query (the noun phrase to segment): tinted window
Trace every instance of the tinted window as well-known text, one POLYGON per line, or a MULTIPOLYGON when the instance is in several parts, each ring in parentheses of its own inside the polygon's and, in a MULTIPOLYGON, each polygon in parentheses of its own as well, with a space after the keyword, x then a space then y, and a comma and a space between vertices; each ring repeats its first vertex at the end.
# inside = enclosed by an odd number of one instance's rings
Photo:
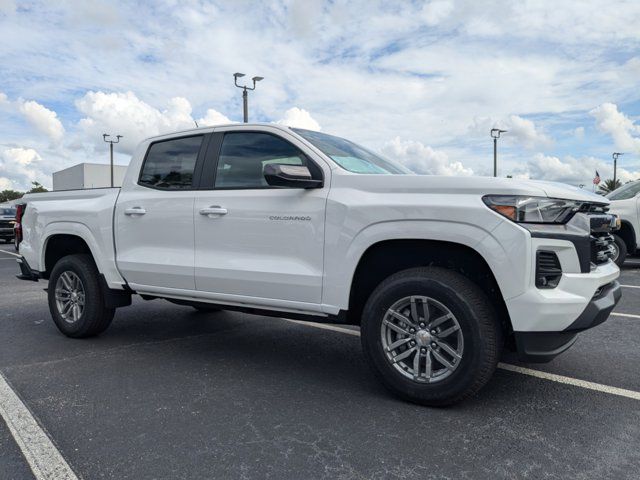
POLYGON ((627 183, 605 196, 611 200, 618 200, 627 199, 631 198, 640 193, 640 181, 627 183))
POLYGON ((376 154, 348 140, 338 137, 313 131, 301 129, 292 129, 297 133, 307 140, 329 157, 342 168, 353 173, 368 174, 407 174, 412 173, 408 169, 376 154))
POLYGON ((156 188, 173 190, 188 189, 192 188, 193 175, 198 154, 203 136, 193 136, 162 141, 152 144, 148 152, 139 181, 140 185, 156 188))
POLYGON ((264 177, 263 171, 265 164, 274 163, 308 166, 312 173, 316 170, 314 177, 319 176, 318 167, 308 161, 305 155, 292 144, 276 136, 270 134, 250 132, 244 133, 239 132, 225 134, 221 148, 216 174, 215 183, 215 188, 270 188, 264 177))

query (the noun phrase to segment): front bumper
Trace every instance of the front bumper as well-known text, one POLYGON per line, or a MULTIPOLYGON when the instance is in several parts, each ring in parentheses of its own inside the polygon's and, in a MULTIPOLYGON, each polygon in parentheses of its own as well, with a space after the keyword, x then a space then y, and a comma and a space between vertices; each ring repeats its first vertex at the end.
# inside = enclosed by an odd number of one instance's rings
POLYGON ((602 287, 587 305, 577 319, 562 331, 514 332, 519 361, 528 362, 548 362, 573 345, 579 332, 597 326, 606 320, 620 299, 622 294, 620 285, 616 280, 602 287))

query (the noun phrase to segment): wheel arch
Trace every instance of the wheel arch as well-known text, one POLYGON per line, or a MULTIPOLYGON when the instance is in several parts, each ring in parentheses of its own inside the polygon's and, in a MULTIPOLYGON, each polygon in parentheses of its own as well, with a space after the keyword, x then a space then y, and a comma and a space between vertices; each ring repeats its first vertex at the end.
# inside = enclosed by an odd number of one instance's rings
POLYGON ((627 247, 627 251, 631 254, 635 252, 637 243, 635 242, 637 241, 635 231, 631 223, 627 220, 622 220, 620 230, 613 233, 622 239, 627 247))
POLYGON ((352 279, 349 296, 348 323, 359 324, 363 308, 371 293, 380 282, 394 273, 411 268, 422 266, 436 266, 446 268, 462 274, 478 285, 488 297, 494 306, 505 334, 509 334, 513 331, 509 314, 502 294, 494 273, 485 259, 477 250, 467 245, 450 241, 418 239, 395 239, 379 241, 368 247, 359 260, 352 279))

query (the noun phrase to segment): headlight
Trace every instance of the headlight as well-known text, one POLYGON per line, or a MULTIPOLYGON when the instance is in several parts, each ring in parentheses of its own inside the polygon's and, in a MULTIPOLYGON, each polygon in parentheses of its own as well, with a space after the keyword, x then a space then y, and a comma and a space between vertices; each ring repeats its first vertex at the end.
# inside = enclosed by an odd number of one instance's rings
POLYGON ((582 202, 577 201, 544 197, 519 196, 515 195, 488 195, 483 197, 484 203, 491 209, 517 223, 542 223, 563 224, 569 221, 574 214, 579 210, 582 202))

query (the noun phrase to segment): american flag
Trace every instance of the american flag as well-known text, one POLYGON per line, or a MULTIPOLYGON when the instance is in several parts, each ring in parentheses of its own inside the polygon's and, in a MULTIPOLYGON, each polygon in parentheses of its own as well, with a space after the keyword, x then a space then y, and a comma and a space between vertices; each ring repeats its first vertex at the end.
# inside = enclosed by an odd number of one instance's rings
POLYGON ((595 176, 593 179, 593 183, 594 185, 598 185, 601 181, 600 175, 599 174, 597 170, 596 169, 595 176))

